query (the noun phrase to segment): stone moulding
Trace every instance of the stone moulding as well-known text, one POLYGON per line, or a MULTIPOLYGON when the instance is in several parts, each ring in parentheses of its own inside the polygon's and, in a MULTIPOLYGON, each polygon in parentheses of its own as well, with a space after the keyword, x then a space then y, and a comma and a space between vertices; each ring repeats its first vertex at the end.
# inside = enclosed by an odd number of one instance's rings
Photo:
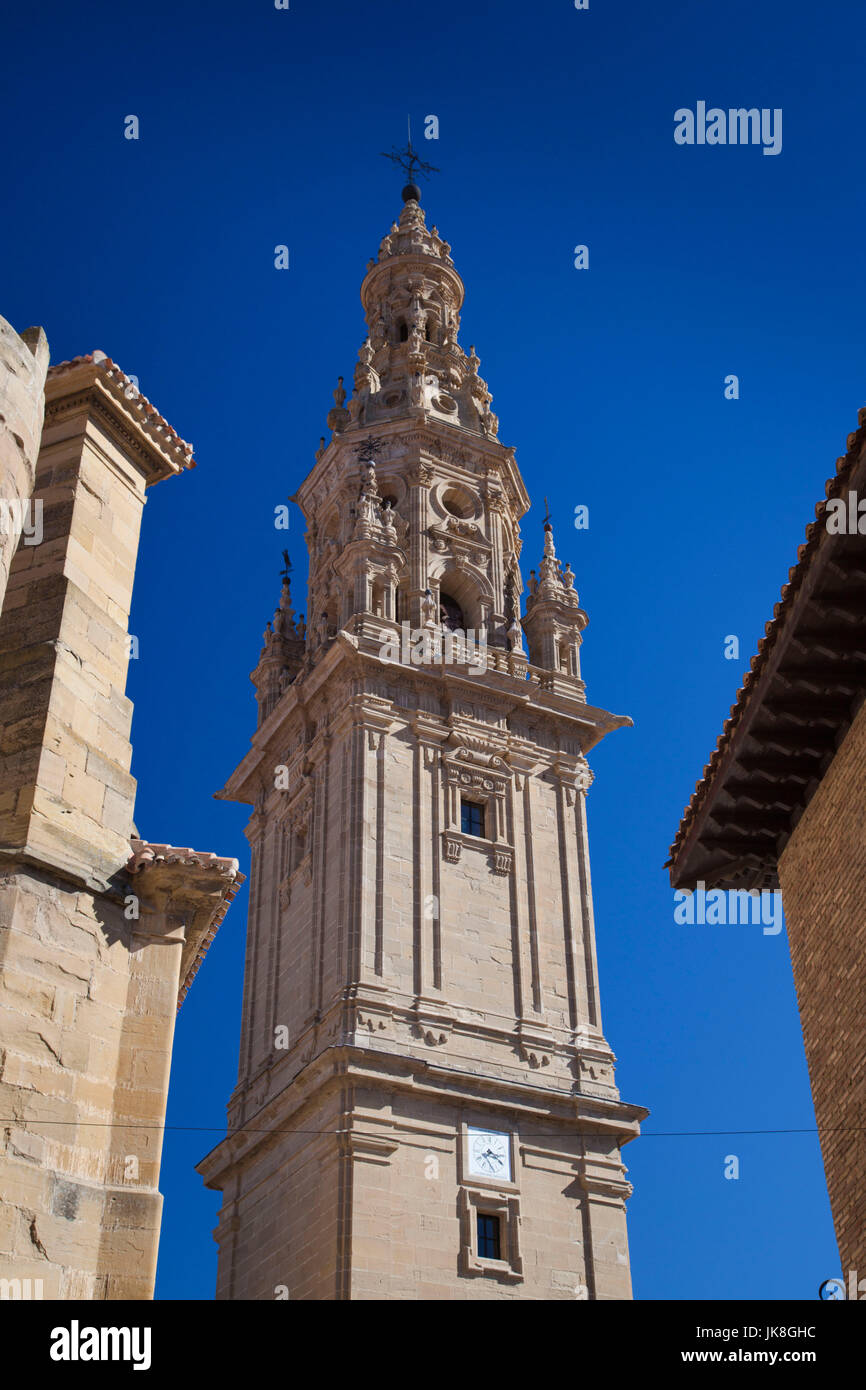
MULTIPOLYGON (((334 1045, 360 1049, 369 1046, 411 1050, 417 1040, 427 1047, 452 1047, 463 1040, 457 1051, 466 1056, 465 1043, 485 1040, 502 1048, 500 1065, 506 1065, 505 1052, 514 1055, 533 1072, 546 1075, 545 1085, 554 1095, 567 1093, 606 1101, 619 1099, 613 1079, 614 1053, 594 1039, 551 1029, 538 1019, 522 1018, 515 1023, 510 1015, 502 1015, 496 1023, 463 1016, 446 998, 430 996, 393 996, 367 982, 361 995, 351 992, 334 1003, 322 1019, 310 1023, 287 1051, 272 1053, 269 1062, 247 1080, 250 1094, 255 1094, 257 1106, 268 1102, 268 1096, 289 1085, 310 1062, 334 1045)), ((520 1072, 511 1065, 515 1078, 520 1072)))
MULTIPOLYGON (((438 1063, 432 1053, 429 1061, 413 1056, 340 1045, 318 1054, 280 1092, 232 1129, 196 1167, 208 1187, 220 1188, 262 1148, 279 1142, 280 1132, 290 1126, 291 1120, 313 1096, 321 1097, 355 1084, 376 1086, 384 1091, 405 1091, 439 1100, 444 1095, 499 1112, 504 1106, 519 1114, 536 1117, 540 1105, 553 1134, 575 1133, 600 1144, 621 1147, 638 1136, 640 1123, 649 1113, 645 1108, 612 1098, 582 1096, 533 1083, 532 1079, 518 1081, 450 1068, 444 1058, 438 1063)), ((593 1155, 594 1163, 604 1163, 604 1156, 593 1155)))
POLYGON ((352 1130, 341 1136, 341 1146, 346 1155, 360 1161, 386 1167, 390 1162, 391 1157, 399 1148, 399 1141, 353 1128, 352 1130))
POLYGON ((423 1041, 428 1046, 443 1046, 449 1041, 455 1026, 455 1020, 452 1014, 444 1010, 438 1000, 419 998, 408 1016, 412 1034, 423 1041))
POLYGON ((186 934, 181 963, 177 1008, 181 1006, 212 942, 232 900, 245 880, 236 859, 219 857, 215 854, 134 839, 130 843, 132 851, 126 869, 134 887, 134 892, 168 921, 180 918, 186 934))
POLYGON ((495 873, 505 876, 512 872, 514 861, 514 848, 510 845, 492 842, 451 830, 442 831, 443 858, 448 862, 454 864, 459 863, 464 847, 485 852, 488 856, 490 866, 495 873))
POLYGON ((100 353, 92 353, 63 362, 49 368, 46 381, 46 429, 86 407, 96 409, 105 421, 117 431, 127 445, 132 444, 147 465, 145 471, 154 475, 149 481, 195 467, 192 445, 183 440, 146 397, 142 395, 133 382, 111 359, 100 353))
POLYGON ((534 1069, 549 1066, 552 1058, 557 1050, 556 1040, 552 1032, 541 1025, 522 1019, 517 1026, 517 1050, 520 1057, 534 1069))
POLYGON ((520 1197, 516 1194, 503 1194, 463 1184, 459 1193, 461 1237, 461 1263, 463 1273, 469 1276, 490 1278, 511 1282, 523 1282, 523 1262, 520 1251, 520 1197), (500 1260, 481 1259, 477 1253, 476 1218, 481 1210, 500 1217, 504 1255, 500 1260))
MULTIPOLYGON (((252 746, 221 790, 215 793, 216 799, 252 803, 255 799, 251 789, 265 766, 270 782, 272 765, 283 762, 284 732, 291 715, 310 704, 323 684, 332 677, 341 662, 347 663, 351 675, 363 678, 370 672, 387 673, 388 685, 415 692, 416 697, 431 683, 443 679, 439 668, 414 667, 410 669, 382 661, 374 650, 361 650, 341 631, 321 662, 312 670, 303 700, 297 687, 291 684, 253 736, 252 746)), ((583 752, 589 752, 609 731, 633 725, 631 718, 615 715, 562 694, 556 695, 532 686, 535 713, 541 723, 567 717, 583 752)), ((527 681, 500 671, 487 671, 487 687, 450 670, 444 675, 452 700, 456 703, 465 695, 466 700, 505 714, 530 705, 530 688, 527 681)), ((338 720, 352 717, 392 733, 401 724, 410 725, 421 715, 435 730, 437 739, 452 732, 440 718, 421 711, 418 697, 412 710, 392 699, 367 694, 354 694, 337 716, 338 720)), ((315 734, 307 740, 307 752, 311 755, 321 735, 315 734)), ((505 749, 487 744, 490 754, 509 756, 505 749)), ((549 757, 546 748, 532 754, 536 761, 549 757)), ((466 734, 460 732, 461 747, 470 747, 466 734)), ((510 739, 519 749, 526 741, 510 739)))

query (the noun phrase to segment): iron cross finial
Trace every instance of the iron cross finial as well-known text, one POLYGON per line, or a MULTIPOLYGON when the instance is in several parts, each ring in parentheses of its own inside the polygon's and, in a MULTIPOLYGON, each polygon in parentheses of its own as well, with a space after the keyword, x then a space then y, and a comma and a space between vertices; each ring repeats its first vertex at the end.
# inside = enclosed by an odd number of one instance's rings
POLYGON ((407 176, 409 185, 414 185, 417 175, 425 176, 440 171, 437 167, 422 160, 414 148, 411 138, 411 122, 409 118, 408 127, 408 142, 405 150, 398 150, 395 146, 391 153, 382 152, 382 157, 387 158, 400 167, 407 176))
POLYGON ((545 526, 551 524, 551 516, 547 497, 545 495, 544 499, 545 507, 545 511, 544 522, 545 526))
POLYGON ((381 453, 387 440, 383 437, 374 437, 370 435, 355 450, 358 459, 361 464, 374 462, 377 455, 381 453))

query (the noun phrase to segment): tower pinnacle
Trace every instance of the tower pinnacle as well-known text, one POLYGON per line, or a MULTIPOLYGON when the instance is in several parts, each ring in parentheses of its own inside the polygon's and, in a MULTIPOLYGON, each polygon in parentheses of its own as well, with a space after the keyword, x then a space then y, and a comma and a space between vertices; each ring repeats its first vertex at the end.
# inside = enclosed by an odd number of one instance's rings
MULTIPOLYGON (((357 428, 366 429, 406 417, 435 419, 483 438, 496 438, 499 422, 491 409, 491 393, 479 373, 480 360, 472 349, 468 357, 458 342, 459 318, 465 291, 451 257, 451 248, 435 227, 428 227, 415 183, 404 188, 404 207, 381 241, 376 259, 370 261, 360 290, 368 332, 360 348, 353 376, 354 395, 347 402, 341 380, 327 423, 336 436, 357 428)), ((409 139, 406 152, 395 152, 393 158, 408 170, 433 170, 419 159, 409 139)))

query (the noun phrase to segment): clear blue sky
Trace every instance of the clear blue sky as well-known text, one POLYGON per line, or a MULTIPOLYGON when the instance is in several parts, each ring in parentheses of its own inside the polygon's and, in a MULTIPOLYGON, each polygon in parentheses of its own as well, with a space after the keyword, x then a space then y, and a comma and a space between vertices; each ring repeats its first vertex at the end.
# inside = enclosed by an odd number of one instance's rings
MULTIPOLYGON (((113 356, 197 452, 198 471, 157 486, 146 507, 132 621, 142 654, 131 670, 138 828, 146 837, 238 856, 246 868, 245 810, 211 800, 247 748, 256 713, 249 677, 278 594, 281 545, 272 514, 310 468, 338 373, 350 380, 363 329, 358 290, 366 262, 399 209, 401 180, 379 155, 436 113, 441 137, 422 151, 444 171, 425 189, 425 210, 447 239, 468 289, 461 341, 476 344, 506 444, 512 442, 535 506, 524 522, 524 566, 538 562, 545 492, 590 621, 582 653, 590 700, 635 719, 598 750, 589 805, 604 1020, 624 1098, 651 1107, 647 1136, 625 1150, 632 1181, 629 1236, 638 1298, 810 1298, 839 1265, 815 1134, 687 1138, 681 1132, 810 1129, 814 1121, 786 941, 751 928, 677 927, 664 863, 670 842, 866 392, 862 59, 866 22, 861 1, 739 0, 716 6, 685 0, 596 0, 582 13, 568 0, 409 6, 402 0, 213 3, 146 3, 20 6, 4 18, 4 188, 1 313, 19 327, 44 324, 55 361, 98 348, 113 356), (783 108, 783 151, 774 158, 753 147, 678 147, 673 138, 675 109, 697 104, 783 108), (578 503, 590 506, 589 532, 569 526, 578 503), (723 659, 725 635, 740 636, 741 661, 723 659), (291 270, 274 270, 273 247, 290 246, 291 270), (575 244, 590 246, 590 270, 573 269, 575 244), (126 115, 140 117, 140 141, 122 138, 126 115), (740 1180, 723 1179, 724 1157, 740 1156, 740 1180), (727 374, 740 376, 740 400, 723 398, 727 374)), ((179 1017, 169 1109, 167 1137, 162 1178, 165 1204, 158 1296, 212 1298, 218 1197, 204 1190, 192 1164, 218 1140, 236 1071, 247 893, 233 905, 179 1017)), ((300 576, 306 555, 297 511, 287 541, 300 576)))

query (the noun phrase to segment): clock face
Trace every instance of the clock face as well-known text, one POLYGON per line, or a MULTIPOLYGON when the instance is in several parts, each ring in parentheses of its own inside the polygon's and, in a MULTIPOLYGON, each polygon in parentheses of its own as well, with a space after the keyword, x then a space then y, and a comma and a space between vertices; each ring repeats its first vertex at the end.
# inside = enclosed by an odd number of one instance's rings
POLYGON ((468 1151, 468 1170, 473 1175, 488 1178, 497 1178, 507 1182, 511 1180, 510 1141, 508 1133, 487 1130, 475 1129, 470 1127, 467 1131, 468 1151))

